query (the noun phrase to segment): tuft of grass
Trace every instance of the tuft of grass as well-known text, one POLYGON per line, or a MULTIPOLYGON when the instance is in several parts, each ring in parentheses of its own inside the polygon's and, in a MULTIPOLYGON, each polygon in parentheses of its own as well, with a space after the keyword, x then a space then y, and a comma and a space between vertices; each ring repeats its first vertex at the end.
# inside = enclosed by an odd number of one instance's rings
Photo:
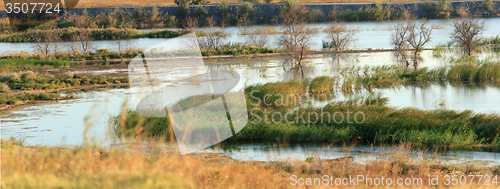
POLYGON ((298 101, 296 99, 301 95, 306 93, 308 85, 305 81, 286 81, 288 82, 266 83, 268 84, 247 87, 245 90, 250 96, 256 98, 261 99, 263 104, 274 103, 284 99, 286 101, 281 104, 287 106, 292 106, 297 105, 298 101))
POLYGON ((330 91, 334 89, 336 79, 328 76, 323 76, 321 77, 317 77, 312 80, 310 85, 310 89, 312 93, 322 93, 330 91))

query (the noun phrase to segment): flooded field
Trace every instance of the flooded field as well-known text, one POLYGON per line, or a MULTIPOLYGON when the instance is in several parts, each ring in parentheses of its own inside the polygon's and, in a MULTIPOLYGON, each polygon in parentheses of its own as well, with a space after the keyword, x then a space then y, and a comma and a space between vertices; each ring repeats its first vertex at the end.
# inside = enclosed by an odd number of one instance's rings
MULTIPOLYGON (((84 134, 92 140, 104 145, 109 144, 109 122, 111 117, 119 114, 123 109, 132 108, 130 89, 123 88, 119 89, 107 89, 77 92, 73 94, 77 99, 43 103, 35 106, 23 107, 2 112, 0 117, 2 121, 1 134, 2 138, 16 137, 23 138, 28 145, 67 145, 71 146, 80 144, 85 141, 84 134)), ((391 64, 399 64, 392 52, 381 52, 379 53, 368 53, 318 56, 305 66, 301 73, 286 68, 283 58, 277 57, 268 58, 236 59, 205 60, 211 70, 234 70, 241 75, 241 79, 234 90, 241 90, 246 86, 278 81, 297 80, 305 80, 319 76, 335 76, 341 69, 354 66, 377 66, 391 64)), ((401 108, 410 107, 428 110, 434 109, 471 110, 476 113, 500 113, 500 88, 489 86, 438 84, 431 84, 426 86, 404 86, 397 88, 374 89, 372 92, 388 98, 388 106, 401 108)), ((374 158, 384 158, 373 154, 384 154, 383 150, 364 146, 355 147, 346 152, 339 146, 310 144, 287 145, 276 148, 272 144, 262 143, 252 143, 223 148, 208 149, 204 152, 219 152, 240 160, 254 160, 265 161, 290 157, 302 159, 316 155, 322 158, 333 158, 344 157, 346 153, 360 161, 364 161, 374 158)), ((475 160, 485 163, 498 163, 499 154, 492 152, 458 151, 447 151, 424 157, 437 160, 461 162, 475 160)), ((432 51, 423 51, 424 60, 421 64, 422 67, 437 67, 446 65, 447 56, 443 57, 434 57, 432 51)), ((351 94, 338 94, 330 102, 347 100, 353 98, 368 96, 370 92, 362 90, 351 94)), ((87 71, 87 74, 118 73, 126 72, 126 70, 109 70, 87 71)), ((317 106, 323 106, 328 102, 313 102, 317 106)), ((181 72, 172 73, 172 77, 185 74, 181 72)), ((418 152, 413 158, 422 158, 418 152)))
MULTIPOLYGON (((27 145, 57 146, 55 145, 74 146, 89 140, 104 145, 110 144, 109 132, 110 118, 133 106, 130 87, 72 92, 76 99, 40 103, 33 106, 20 107, 6 111, 0 112, 1 130, 1 138, 13 137, 24 139, 27 145)), ((242 78, 233 90, 242 90, 247 86, 279 81, 300 80, 308 80, 320 76, 337 76, 342 69, 354 67, 397 65, 402 64, 394 52, 368 52, 364 53, 333 54, 316 55, 299 69, 293 69, 288 65, 286 57, 272 57, 204 59, 210 70, 222 71, 235 70, 242 78)), ((476 113, 500 113, 500 88, 486 85, 468 84, 455 85, 447 83, 422 85, 408 85, 395 88, 382 88, 371 91, 360 90, 350 94, 339 93, 327 102, 313 102, 313 106, 323 106, 330 102, 343 101, 376 93, 389 100, 387 106, 399 108, 411 107, 424 110, 445 109, 461 111, 470 110, 476 113)), ((207 149, 201 152, 210 152, 221 153, 237 160, 273 161, 278 159, 295 158, 302 160, 312 156, 328 159, 350 156, 363 163, 371 159, 384 159, 384 154, 391 153, 380 147, 358 146, 346 147, 324 144, 308 144, 244 143, 207 149)), ((345 25, 358 29, 357 38, 354 49, 391 49, 391 27, 395 24, 394 20, 382 22, 352 22, 345 25)), ((435 160, 445 162, 464 162, 475 161, 486 164, 500 164, 500 152, 460 151, 429 152, 420 150, 413 153, 411 158, 418 159, 435 160)), ((436 52, 431 50, 425 50, 421 52, 420 68, 436 68, 451 65, 453 61, 460 58, 461 54, 451 51, 436 52)), ((432 20, 436 27, 432 40, 426 47, 430 48, 450 41, 449 35, 453 19, 448 20, 432 20)), ((11 52, 32 51, 34 43, 0 43, 0 54, 11 52)), ((127 69, 117 68, 100 70, 84 70, 74 71, 73 74, 127 76, 127 69)), ((500 18, 482 18, 488 27, 484 34, 489 37, 496 36, 500 28, 500 18)), ((480 61, 500 61, 499 50, 487 49, 479 53, 476 58, 480 61)), ((129 41, 137 48, 146 48, 164 41, 166 39, 135 39, 129 41)), ((235 42, 245 42, 245 36, 239 35, 241 27, 228 27, 223 29, 232 34, 228 41, 235 42)), ((320 49, 322 40, 327 34, 320 33, 312 37, 314 49, 320 49)), ((106 48, 113 49, 113 41, 100 41, 96 43, 97 48, 106 48)), ((171 72, 169 77, 186 76, 185 72, 171 72)), ((275 44, 278 35, 270 35, 270 44, 275 44)), ((313 27, 327 27, 327 24, 308 24, 313 27)), ((281 26, 272 26, 278 29, 281 26)))

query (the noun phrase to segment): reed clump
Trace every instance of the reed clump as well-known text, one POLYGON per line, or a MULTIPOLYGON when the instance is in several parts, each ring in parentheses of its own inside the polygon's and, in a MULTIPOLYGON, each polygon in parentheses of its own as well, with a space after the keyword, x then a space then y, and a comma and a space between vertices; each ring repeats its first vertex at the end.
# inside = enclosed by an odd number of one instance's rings
POLYGON ((312 80, 310 84, 310 89, 312 93, 323 93, 328 92, 334 89, 336 83, 336 79, 328 76, 324 76, 320 77, 317 77, 312 80))
POLYGON ((305 81, 289 81, 285 82, 269 83, 263 85, 251 86, 247 87, 244 91, 252 97, 256 98, 261 99, 262 103, 269 104, 275 104, 278 102, 285 105, 290 106, 297 105, 299 96, 305 94, 308 90, 308 83, 305 81), (281 102, 283 100, 284 98, 285 102, 281 102))

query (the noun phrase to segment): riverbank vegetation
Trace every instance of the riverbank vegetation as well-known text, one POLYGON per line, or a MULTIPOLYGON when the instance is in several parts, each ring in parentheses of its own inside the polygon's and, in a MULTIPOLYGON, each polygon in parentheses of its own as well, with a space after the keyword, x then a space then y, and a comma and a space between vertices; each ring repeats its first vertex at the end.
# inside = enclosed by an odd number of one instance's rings
MULTIPOLYGON (((190 1, 179 1, 184 3, 178 10, 176 15, 168 14, 168 12, 160 12, 158 8, 150 8, 136 9, 129 11, 125 8, 118 7, 96 15, 89 15, 86 10, 77 15, 71 15, 63 20, 57 19, 34 28, 46 30, 50 28, 54 29, 75 28, 106 29, 112 28, 125 29, 185 28, 192 28, 204 26, 209 26, 206 18, 212 18, 217 26, 227 26, 232 25, 245 26, 257 24, 281 24, 281 13, 289 11, 293 9, 297 9, 301 17, 308 22, 329 21, 374 21, 398 19, 404 17, 405 12, 400 10, 397 6, 379 2, 373 5, 353 10, 349 9, 338 10, 336 8, 330 12, 323 12, 319 9, 298 5, 296 0, 281 0, 279 9, 274 11, 281 11, 273 18, 266 16, 262 18, 256 15, 257 11, 253 5, 254 1, 250 1, 240 2, 236 5, 229 5, 226 1, 222 1, 215 11, 209 11, 203 6, 189 7, 190 1)), ((448 18, 457 16, 461 10, 453 10, 449 0, 441 0, 436 3, 427 2, 425 10, 427 13, 427 18, 448 18), (457 12, 453 16, 451 12, 457 12)), ((7 34, 11 33, 9 29, 9 22, 5 19, 0 19, 0 34, 7 34)), ((33 28, 30 26, 18 25, 19 28, 33 28)), ((492 8, 491 3, 487 3, 486 10, 492 8)), ((17 40, 1 40, 4 41, 13 42, 17 40)), ((12 31, 19 31, 16 28, 12 31)))
POLYGON ((52 100, 73 99, 71 95, 60 96, 59 90, 66 90, 92 86, 97 85, 102 86, 100 85, 110 86, 119 85, 124 83, 128 83, 128 78, 97 76, 89 77, 76 75, 69 72, 66 72, 50 74, 46 72, 20 71, 18 72, 0 73, 0 107, 6 105, 15 105, 21 102, 29 101, 52 100))
MULTIPOLYGON (((16 94, 12 95, 4 94, 0 95, 0 109, 2 106, 9 105, 14 105, 18 104, 19 101, 24 101, 22 102, 29 101, 33 101, 54 100, 61 100, 72 99, 75 97, 71 96, 62 96, 58 93, 39 93, 35 94, 23 93, 19 93, 21 94, 16 94)), ((7 93, 11 90, 4 90, 6 85, 2 83, 0 83, 0 93, 7 93)))
MULTIPOLYGON (((118 60, 123 63, 128 63, 131 59, 136 57, 142 53, 144 49, 136 49, 126 42, 119 44, 115 44, 117 50, 113 51, 108 49, 97 49, 93 52, 89 51, 85 52, 79 46, 74 46, 73 50, 55 52, 51 50, 58 47, 49 44, 49 55, 43 52, 25 53, 26 52, 4 54, 0 59, 0 65, 10 65, 12 69, 28 66, 29 67, 39 66, 62 67, 67 67, 72 65, 76 65, 80 62, 85 61, 116 61, 118 60), (71 61, 75 61, 72 64, 71 61)), ((229 42, 222 45, 217 49, 203 48, 200 51, 202 56, 207 57, 222 55, 231 55, 235 57, 244 55, 257 54, 280 53, 282 50, 266 47, 261 48, 248 43, 233 43, 229 42)))
MULTIPOLYGON (((427 111, 410 108, 398 109, 376 105, 356 105, 339 103, 341 104, 328 105, 322 108, 306 108, 295 110, 273 107, 258 106, 256 110, 249 106, 249 121, 245 128, 227 141, 241 140, 246 141, 266 141, 301 142, 310 141, 343 144, 349 145, 355 143, 379 145, 384 144, 391 144, 408 143, 417 147, 435 149, 458 149, 471 148, 484 145, 498 149, 500 144, 500 126, 500 116, 491 114, 476 114, 470 111, 461 112, 446 110, 435 110, 427 111), (350 118, 340 117, 325 117, 320 121, 321 117, 313 117, 317 115, 327 114, 329 116, 339 112, 350 115, 350 118), (274 114, 279 115, 287 115, 288 122, 282 117, 270 116, 274 114), (309 115, 313 115, 312 120, 307 121, 309 115), (363 116, 357 114, 363 112, 363 116)), ((115 118, 116 136, 138 138, 160 137, 169 138, 169 118, 149 118, 143 117, 135 112, 131 111, 115 118), (136 131, 140 131, 138 136, 136 131)))
MULTIPOLYGON (((68 28, 46 29, 36 29, 0 36, 0 42, 8 42, 12 43, 21 42, 67 42, 86 41, 109 40, 148 38, 173 38, 192 32, 188 30, 168 30, 170 29, 161 30, 143 31, 135 29, 125 28, 90 28, 84 29, 73 27, 68 28)), ((203 35, 203 32, 198 32, 199 34, 203 35)))
POLYGON ((37 73, 30 71, 24 71, 20 72, 14 72, 7 74, 0 74, 0 80, 10 88, 10 90, 48 90, 71 87, 87 85, 102 84, 114 84, 128 83, 128 78, 116 78, 99 76, 91 77, 82 77, 69 73, 54 75, 46 73, 37 73))
MULTIPOLYGON (((344 178, 348 175, 368 175, 373 178, 390 178, 395 181, 399 178, 422 178, 424 182, 419 187, 428 186, 428 179, 438 177, 443 179, 446 174, 475 175, 500 175, 500 167, 496 166, 489 167, 479 164, 470 163, 464 164, 443 164, 439 162, 414 160, 409 158, 411 150, 404 146, 390 148, 391 154, 385 159, 378 159, 363 163, 357 162, 348 157, 331 160, 323 160, 315 158, 311 158, 307 161, 291 159, 267 162, 242 162, 217 154, 198 153, 181 156, 167 148, 153 142, 146 144, 131 143, 120 147, 101 147, 97 145, 86 145, 73 148, 34 146, 25 146, 22 141, 13 139, 9 140, 1 140, 2 188, 127 188, 278 188, 286 188, 291 186, 291 176, 295 175, 301 178, 321 178, 324 174, 337 178, 344 178)), ((304 185, 295 185, 299 188, 308 188, 304 185)), ((439 185, 443 185, 443 180, 439 178, 439 185)), ((473 183, 477 183, 480 179, 476 177, 473 183)), ((322 187, 337 187, 334 184, 322 187)), ((366 182, 360 182, 364 187, 366 182)), ((471 185, 472 189, 478 185, 471 185)))
MULTIPOLYGON (((500 116, 495 114, 479 114, 469 111, 461 112, 443 109, 433 110, 420 110, 412 108, 397 109, 385 106, 387 99, 378 96, 341 102, 332 102, 321 108, 313 108, 307 105, 312 98, 321 101, 330 100, 337 92, 348 93, 365 88, 369 91, 376 87, 391 87, 404 85, 434 82, 454 82, 467 83, 471 82, 500 84, 500 66, 496 64, 484 64, 480 65, 460 64, 446 68, 413 70, 402 67, 384 67, 352 69, 341 70, 341 77, 322 77, 316 78, 311 81, 295 81, 272 83, 247 87, 245 91, 249 115, 249 122, 243 130, 228 140, 230 141, 239 140, 266 141, 317 141, 339 143, 347 143, 358 142, 366 144, 389 144, 408 143, 418 147, 438 149, 461 148, 470 148, 483 145, 500 147, 500 116), (330 117, 335 112, 348 112, 352 113, 350 118, 324 118, 319 121, 319 117, 306 118, 310 115, 321 115, 328 111, 330 117), (288 115, 285 122, 283 117, 274 118, 273 114, 288 115), (362 112, 363 117, 355 117, 356 112, 362 112), (305 119, 298 116, 306 115, 305 119)), ((146 118, 133 111, 129 111, 114 118, 112 122, 118 136, 147 138, 155 136, 169 138, 169 118, 146 118)))

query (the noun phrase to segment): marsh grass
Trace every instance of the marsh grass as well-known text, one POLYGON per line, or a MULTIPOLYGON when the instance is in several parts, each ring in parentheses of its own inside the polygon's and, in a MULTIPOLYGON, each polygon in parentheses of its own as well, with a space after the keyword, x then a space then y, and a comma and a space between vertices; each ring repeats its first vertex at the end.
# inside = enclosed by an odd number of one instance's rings
MULTIPOLYGON (((53 60, 41 59, 0 59, 0 67, 2 67, 7 68, 4 66, 8 66, 12 68, 21 66, 26 67, 38 66, 59 67, 68 67, 70 64, 70 62, 66 60, 52 59, 53 60)), ((12 70, 15 71, 17 70, 12 70)))
MULTIPOLYGON (((360 99, 355 99, 346 103, 331 103, 321 108, 303 107, 296 109, 301 104, 302 98, 308 95, 308 88, 317 88, 323 84, 329 93, 334 79, 330 77, 321 77, 313 82, 303 81, 294 81, 270 83, 262 85, 250 86, 245 89, 249 115, 249 121, 246 127, 229 140, 278 141, 318 141, 338 143, 349 143, 353 141, 359 141, 366 144, 389 144, 408 143, 417 147, 437 149, 464 148, 471 148, 478 145, 491 145, 498 148, 500 137, 500 117, 495 114, 477 114, 470 111, 432 110, 428 111, 411 108, 400 109, 383 106, 388 101, 380 96, 374 98, 362 99, 363 103, 358 103, 360 99), (269 114, 278 113, 285 116, 288 112, 293 112, 287 116, 287 121, 271 118, 269 114), (351 116, 333 117, 332 115, 337 112, 351 114, 351 116), (354 117, 354 113, 362 112, 363 117, 354 117), (308 115, 322 115, 318 117, 307 118, 308 115), (256 107, 259 111, 254 111, 256 107)), ((132 111, 112 119, 115 131, 119 135, 124 134, 133 138, 137 137, 142 138, 164 136, 169 127, 169 118, 145 118, 132 111), (137 136, 135 131, 141 131, 137 136)), ((401 83, 425 81, 431 77, 442 78, 428 75, 442 74, 442 70, 430 71, 423 69, 411 71, 400 70, 397 75, 377 74, 377 79, 367 80, 357 80, 359 84, 349 83, 349 80, 355 81, 354 77, 348 77, 341 90, 346 90, 346 85, 356 88, 362 84, 395 86, 394 82, 388 83, 396 79, 401 83)), ((392 67, 375 68, 378 74, 382 70, 392 67)))
POLYGON ((0 95, 0 107, 3 105, 15 105, 20 101, 31 101, 50 100, 55 100, 70 99, 74 98, 71 96, 61 97, 60 94, 56 93, 46 93, 34 94, 23 93, 19 94, 13 94, 15 95, 4 94, 0 95))
POLYGON ((101 76, 89 77, 82 77, 72 74, 68 75, 60 74, 55 76, 50 74, 39 73, 35 73, 31 71, 26 71, 24 72, 16 72, 8 74, 0 74, 0 82, 4 82, 10 89, 15 90, 48 90, 64 88, 82 86, 100 84, 117 84, 128 83, 128 78, 117 78, 101 76))
MULTIPOLYGON (((398 109, 373 105, 342 105, 329 105, 320 109, 307 108, 294 111, 288 118, 293 123, 278 122, 272 123, 269 117, 266 121, 262 120, 265 116, 259 112, 249 115, 251 120, 243 130, 228 140, 231 141, 237 140, 248 141, 281 141, 296 142, 311 141, 337 143, 350 143, 356 141, 363 144, 388 144, 409 143, 416 147, 435 149, 461 149, 472 148, 479 145, 487 145, 500 147, 500 129, 499 125, 500 119, 499 115, 475 114, 469 111, 460 112, 445 110, 437 110, 427 111, 410 108, 398 109), (330 117, 334 112, 351 112, 354 116, 354 112, 363 112, 366 117, 364 122, 358 124, 353 116, 341 121, 337 116, 335 121, 325 117, 323 122, 311 123, 300 121, 299 115, 307 115, 313 112, 318 115, 329 113, 330 117)), ((122 136, 145 138, 155 136, 168 137, 168 118, 145 118, 133 112, 129 112, 125 119, 117 117, 116 120, 125 120, 120 124, 115 125, 118 132, 122 136), (141 130, 140 136, 135 132, 141 130)), ((288 113, 287 109, 275 108, 271 110, 275 112, 288 113)))
POLYGON ((78 36, 85 32, 89 32, 89 40, 110 40, 125 39, 148 38, 172 38, 180 36, 191 32, 187 30, 172 30, 166 29, 162 30, 142 31, 136 29, 124 28, 82 28, 70 27, 68 28, 46 29, 33 29, 27 30, 23 32, 12 33, 7 35, 0 36, 0 42, 8 42, 12 43, 21 42, 45 42, 46 38, 45 36, 47 32, 55 33, 61 41, 71 41, 73 36, 78 36))
POLYGON ((248 95, 261 99, 261 103, 266 104, 273 104, 277 103, 281 99, 285 99, 285 101, 280 103, 286 106, 294 106, 298 103, 297 99, 301 95, 305 94, 308 90, 308 81, 288 81, 286 82, 268 83, 263 85, 251 86, 247 87, 245 90, 248 95))
POLYGON ((266 53, 276 53, 281 52, 281 50, 272 48, 264 47, 260 48, 255 46, 243 43, 226 43, 219 49, 201 49, 201 52, 202 56, 206 56, 208 57, 216 55, 233 55, 233 57, 237 57, 242 55, 266 53))
POLYGON ((312 93, 323 93, 328 92, 334 89, 336 83, 336 79, 331 77, 325 76, 321 76, 323 77, 317 77, 312 80, 310 85, 310 89, 312 93))
POLYGON ((410 84, 446 83, 447 82, 453 83, 468 84, 472 83, 477 84, 488 84, 496 86, 500 84, 500 64, 488 62, 476 62, 475 59, 467 58, 456 60, 453 65, 431 69, 427 68, 414 69, 410 69, 400 66, 383 66, 375 67, 353 68, 346 68, 339 73, 346 78, 342 88, 345 91, 350 91, 354 85, 354 87, 363 87, 370 90, 375 87, 378 88, 393 87, 410 84))

